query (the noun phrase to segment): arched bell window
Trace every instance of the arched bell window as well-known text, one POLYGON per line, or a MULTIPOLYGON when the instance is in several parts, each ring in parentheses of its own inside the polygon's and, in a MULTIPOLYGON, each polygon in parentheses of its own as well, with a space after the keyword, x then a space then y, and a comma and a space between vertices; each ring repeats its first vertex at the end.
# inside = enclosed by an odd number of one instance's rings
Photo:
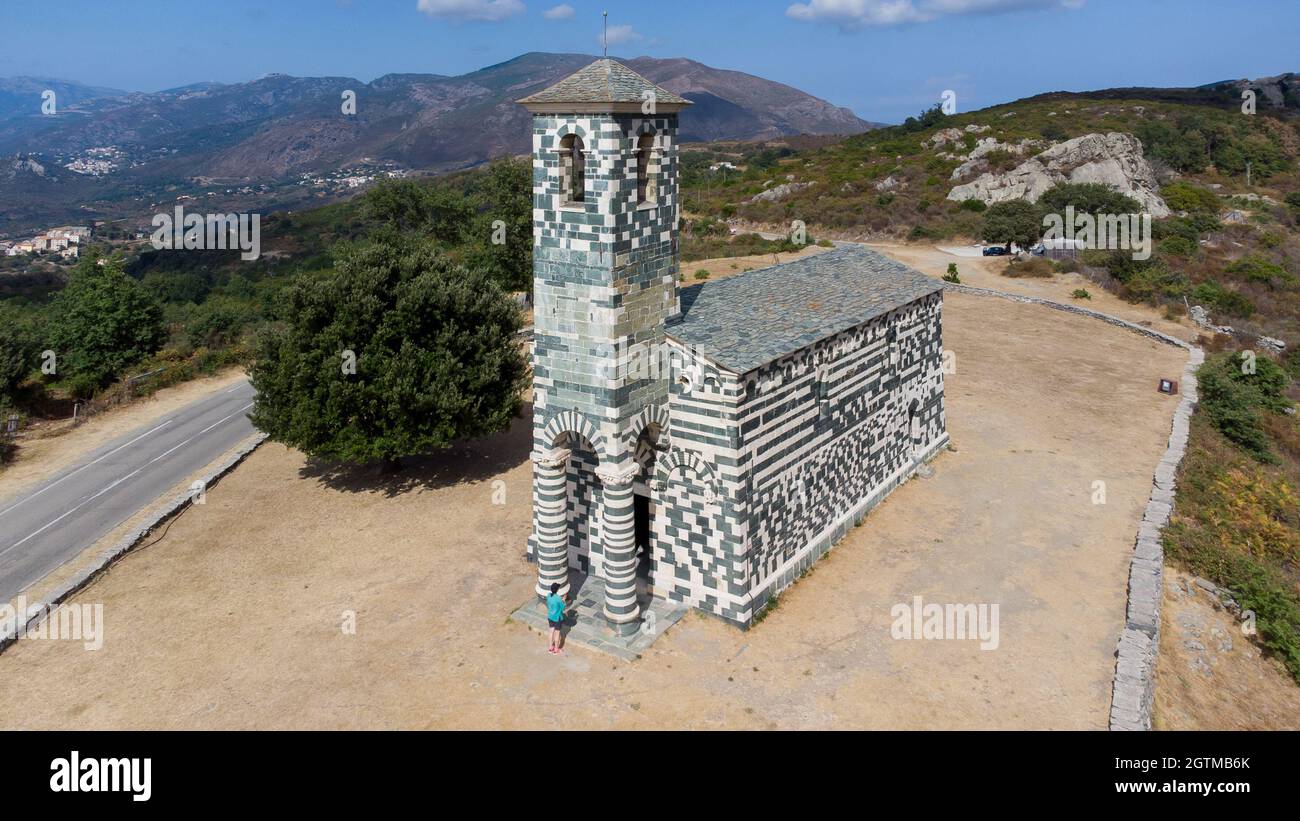
POLYGON ((637 201, 638 205, 656 202, 657 198, 656 181, 655 181, 657 169, 654 159, 654 133, 645 133, 638 138, 636 153, 637 201))
POLYGON ((560 150, 562 177, 561 184, 561 204, 581 203, 585 201, 585 159, 583 142, 577 135, 569 134, 561 139, 560 150))

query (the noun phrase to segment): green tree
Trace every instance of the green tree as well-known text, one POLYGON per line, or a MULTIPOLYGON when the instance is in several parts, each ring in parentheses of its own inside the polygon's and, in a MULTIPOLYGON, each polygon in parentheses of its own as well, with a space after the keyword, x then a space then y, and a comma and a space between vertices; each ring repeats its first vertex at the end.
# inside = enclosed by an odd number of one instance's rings
POLYGON ((1063 214, 1066 207, 1072 205, 1077 213, 1100 214, 1129 214, 1142 212, 1140 202, 1103 183, 1058 183, 1043 193, 1038 202, 1039 208, 1045 213, 1063 214))
POLYGON ((484 271, 506 291, 531 291, 533 227, 532 222, 532 170, 530 161, 518 159, 504 159, 493 162, 482 181, 480 195, 486 207, 476 220, 468 266, 484 271))
POLYGON ((981 235, 984 242, 1006 245, 1009 249, 1011 244, 1015 243, 1022 249, 1028 249, 1039 241, 1044 230, 1042 222, 1041 211, 1035 205, 1023 200, 1010 200, 994 204, 985 211, 981 235))
POLYGON ((394 468, 402 456, 417 454, 506 428, 518 411, 527 373, 526 359, 514 337, 522 323, 517 307, 486 274, 456 266, 427 239, 387 237, 369 244, 340 248, 334 270, 301 279, 287 290, 286 324, 263 333, 250 374, 257 396, 251 419, 274 439, 314 456, 357 463, 377 459, 394 468))
POLYGON ((37 352, 36 334, 31 320, 16 310, 0 304, 0 407, 4 404, 5 398, 11 398, 19 383, 34 369, 37 352))
POLYGON ((364 196, 362 209, 366 220, 381 227, 385 226, 399 233, 412 233, 431 237, 445 244, 460 244, 474 216, 473 204, 461 192, 442 185, 432 185, 409 179, 387 180, 370 189, 364 196))
POLYGON ((124 369, 158 350, 166 338, 162 306, 140 284, 124 273, 117 259, 99 266, 97 258, 89 257, 76 267, 67 285, 55 298, 50 309, 50 349, 56 353, 57 377, 65 382, 76 395, 85 397, 107 384, 124 369))

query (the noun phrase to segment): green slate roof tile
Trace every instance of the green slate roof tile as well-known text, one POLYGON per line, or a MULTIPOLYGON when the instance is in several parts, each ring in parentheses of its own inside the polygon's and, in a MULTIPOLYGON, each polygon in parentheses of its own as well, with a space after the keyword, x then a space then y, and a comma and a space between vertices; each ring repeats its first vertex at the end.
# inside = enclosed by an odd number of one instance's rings
POLYGON ((689 101, 663 89, 620 63, 611 59, 605 58, 596 61, 552 86, 518 101, 523 104, 538 103, 582 103, 589 104, 612 103, 643 103, 643 92, 652 91, 657 103, 681 105, 690 105, 689 101))
POLYGON ((849 329, 944 288, 942 283, 873 250, 848 244, 826 252, 681 290, 682 317, 666 327, 668 334, 737 374, 744 374, 833 335, 849 329))

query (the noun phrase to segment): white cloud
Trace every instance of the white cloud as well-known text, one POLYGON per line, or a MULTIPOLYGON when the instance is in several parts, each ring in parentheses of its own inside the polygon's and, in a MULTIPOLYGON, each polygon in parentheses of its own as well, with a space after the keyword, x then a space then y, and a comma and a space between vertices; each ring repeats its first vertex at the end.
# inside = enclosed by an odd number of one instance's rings
MULTIPOLYGON (((644 39, 642 35, 634 30, 630 24, 610 25, 608 31, 608 41, 609 45, 615 45, 644 39)), ((604 34, 598 34, 597 39, 598 43, 604 43, 604 34)))
POLYGON ((563 20, 572 19, 575 15, 575 9, 570 5, 566 3, 555 6, 542 14, 546 19, 553 20, 563 20))
POLYGON ((477 21, 498 22, 507 18, 525 12, 525 7, 521 0, 418 0, 418 10, 432 17, 464 21, 477 21))
POLYGON ((847 30, 867 26, 884 26, 928 22, 942 17, 967 14, 984 14, 1025 9, 1059 7, 1076 9, 1082 7, 1087 0, 809 0, 805 3, 794 3, 787 8, 786 16, 796 20, 834 23, 847 30))

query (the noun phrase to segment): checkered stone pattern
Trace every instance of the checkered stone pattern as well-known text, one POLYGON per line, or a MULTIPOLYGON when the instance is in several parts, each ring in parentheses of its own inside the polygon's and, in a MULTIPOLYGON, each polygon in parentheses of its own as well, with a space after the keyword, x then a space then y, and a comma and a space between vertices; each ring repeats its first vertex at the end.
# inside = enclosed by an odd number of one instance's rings
MULTIPOLYGON (((606 115, 534 116, 534 241, 535 344, 534 365, 535 429, 540 433, 554 412, 574 409, 586 415, 602 434, 608 447, 600 456, 604 463, 624 464, 630 461, 631 420, 649 404, 665 402, 666 392, 662 379, 629 377, 617 367, 618 358, 633 346, 653 346, 663 341, 663 319, 680 311, 676 289, 678 226, 676 115, 653 117, 606 115), (582 138, 585 148, 585 202, 564 204, 560 141, 570 133, 582 138), (637 204, 636 149, 638 138, 646 132, 655 134, 654 203, 637 204)), ((539 449, 552 446, 538 438, 539 449)))
POLYGON ((671 449, 658 457, 652 489, 655 513, 652 523, 651 579, 657 593, 739 623, 748 623, 750 568, 745 554, 747 518, 745 475, 740 469, 738 402, 744 387, 738 376, 717 367, 670 338, 669 413, 671 420, 671 449))
POLYGON ((751 600, 755 612, 801 574, 869 510, 947 442, 943 402, 941 319, 942 293, 936 292, 858 327, 836 335, 747 375, 748 394, 740 410, 744 459, 750 493, 748 552, 752 569, 751 600))
MULTIPOLYGON (((663 342, 664 319, 680 311, 676 283, 678 263, 677 115, 648 116, 613 114, 534 115, 534 453, 544 453, 556 447, 571 448, 567 483, 571 523, 570 566, 592 573, 604 572, 604 494, 596 468, 622 472, 634 468, 637 438, 655 408, 666 408, 667 381, 625 365, 630 351, 654 352, 663 342), (561 142, 569 133, 581 138, 584 150, 584 201, 565 202, 561 142), (652 201, 637 203, 637 142, 646 133, 653 134, 652 201)), ((536 557, 537 517, 527 550, 536 557)))

